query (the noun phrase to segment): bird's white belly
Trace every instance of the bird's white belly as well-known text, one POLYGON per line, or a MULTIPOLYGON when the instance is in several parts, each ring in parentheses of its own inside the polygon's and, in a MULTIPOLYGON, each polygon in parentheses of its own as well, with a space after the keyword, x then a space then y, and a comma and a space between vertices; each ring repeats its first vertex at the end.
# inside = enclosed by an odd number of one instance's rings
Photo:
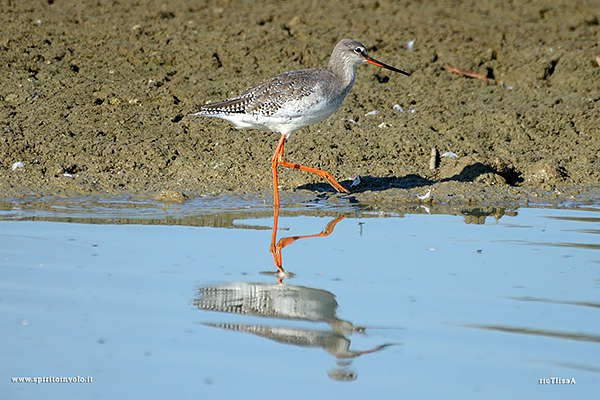
POLYGON ((299 129, 322 121, 329 117, 340 105, 322 99, 319 101, 313 96, 308 96, 297 100, 289 100, 280 108, 274 113, 270 115, 265 115, 261 113, 235 114, 227 115, 225 119, 229 120, 239 129, 257 129, 277 132, 288 135, 299 129))

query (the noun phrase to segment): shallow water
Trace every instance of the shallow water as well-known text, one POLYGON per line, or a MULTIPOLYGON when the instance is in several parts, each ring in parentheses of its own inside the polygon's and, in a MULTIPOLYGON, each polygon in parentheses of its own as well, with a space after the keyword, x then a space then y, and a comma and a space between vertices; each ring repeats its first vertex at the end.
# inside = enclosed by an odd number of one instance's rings
POLYGON ((0 317, 4 332, 0 339, 2 355, 0 397, 25 399, 108 398, 289 398, 538 398, 543 399, 588 398, 600 388, 600 251, 600 208, 450 208, 417 206, 388 213, 363 207, 329 207, 281 208, 273 238, 274 210, 263 205, 231 201, 224 206, 213 199, 161 207, 154 204, 82 200, 62 203, 4 203, 0 209, 0 317), (89 383, 12 383, 15 378, 81 377, 89 383), (557 377, 571 383, 552 383, 557 377))

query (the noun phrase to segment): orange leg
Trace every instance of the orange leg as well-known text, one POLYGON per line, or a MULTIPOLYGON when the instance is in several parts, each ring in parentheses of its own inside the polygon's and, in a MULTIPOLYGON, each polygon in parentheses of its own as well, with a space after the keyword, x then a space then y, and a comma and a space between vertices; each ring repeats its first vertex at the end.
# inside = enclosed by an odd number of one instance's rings
POLYGON ((281 248, 276 247, 276 240, 278 220, 279 210, 279 206, 274 204, 274 216, 272 230, 271 242, 270 251, 272 255, 275 266, 279 272, 285 272, 282 266, 281 255, 281 248))
POLYGON ((328 172, 321 170, 297 164, 284 161, 282 157, 286 135, 282 134, 271 161, 273 177, 274 193, 274 205, 279 206, 278 186, 277 171, 276 169, 278 164, 284 167, 292 168, 313 173, 319 175, 322 179, 326 179, 338 192, 348 193, 348 190, 339 184, 328 172))
POLYGON ((274 153, 271 161, 272 169, 273 180, 274 198, 274 206, 279 206, 278 183, 277 171, 277 167, 278 159, 280 159, 283 148, 284 141, 286 137, 284 134, 282 134, 274 153))

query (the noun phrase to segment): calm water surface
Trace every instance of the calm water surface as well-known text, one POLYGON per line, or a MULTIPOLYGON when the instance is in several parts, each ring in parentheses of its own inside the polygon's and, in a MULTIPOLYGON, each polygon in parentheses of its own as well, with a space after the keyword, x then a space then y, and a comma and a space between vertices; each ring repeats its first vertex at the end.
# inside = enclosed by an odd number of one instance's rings
POLYGON ((92 399, 141 398, 157 399, 224 398, 302 399, 306 398, 535 399, 593 398, 600 388, 600 208, 453 208, 415 207, 384 213, 364 207, 281 209, 278 216, 268 207, 221 209, 202 202, 166 207, 107 202, 89 206, 6 203, 0 208, 0 341, 0 398, 41 399, 87 398, 92 399), (51 383, 47 380, 63 377, 92 381, 79 383, 51 383), (12 382, 13 378, 41 378, 41 383, 12 382))

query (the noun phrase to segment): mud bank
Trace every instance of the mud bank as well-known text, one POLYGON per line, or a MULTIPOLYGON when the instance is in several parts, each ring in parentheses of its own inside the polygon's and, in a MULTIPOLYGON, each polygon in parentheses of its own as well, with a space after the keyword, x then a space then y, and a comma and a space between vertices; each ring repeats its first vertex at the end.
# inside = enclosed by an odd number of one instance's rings
POLYGON ((196 105, 232 96, 276 73, 326 65, 334 44, 343 37, 361 40, 373 57, 412 73, 409 78, 370 66, 358 68, 356 84, 338 111, 326 121, 293 134, 286 144, 286 160, 326 170, 354 193, 335 196, 329 186, 310 174, 286 169, 279 171, 283 194, 346 199, 377 202, 410 201, 431 191, 432 201, 489 201, 507 199, 523 203, 533 198, 551 201, 594 200, 600 180, 600 65, 599 1, 537 1, 427 2, 280 2, 124 1, 3 2, 0 13, 0 191, 1 197, 119 194, 155 197, 170 202, 201 195, 252 193, 271 201, 270 159, 279 134, 236 130, 226 122, 189 117, 196 105), (485 75, 487 82, 447 72, 446 65, 485 75), (452 157, 440 157, 438 168, 430 169, 431 148, 452 157))

